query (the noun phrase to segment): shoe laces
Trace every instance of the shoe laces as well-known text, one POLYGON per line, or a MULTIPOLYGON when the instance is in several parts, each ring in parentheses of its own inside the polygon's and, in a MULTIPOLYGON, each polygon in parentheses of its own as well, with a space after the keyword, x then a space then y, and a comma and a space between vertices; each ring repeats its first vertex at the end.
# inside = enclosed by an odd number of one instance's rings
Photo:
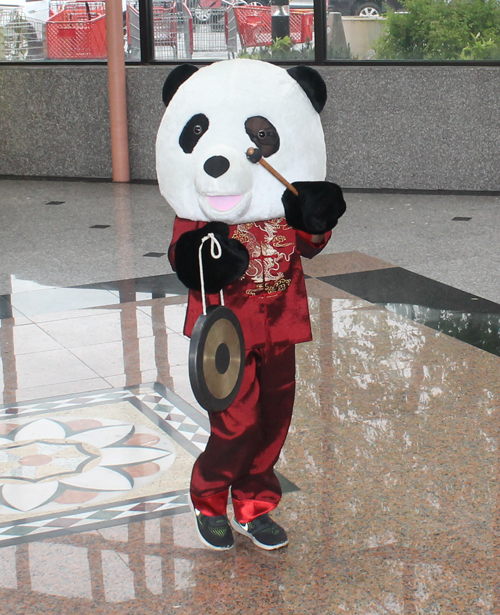
POLYGON ((217 516, 213 517, 205 516, 207 528, 211 533, 220 537, 226 536, 230 528, 228 524, 227 517, 223 516, 217 516))
POLYGON ((252 533, 262 532, 264 533, 279 534, 280 530, 279 526, 270 518, 268 514, 264 514, 249 522, 249 528, 252 533))

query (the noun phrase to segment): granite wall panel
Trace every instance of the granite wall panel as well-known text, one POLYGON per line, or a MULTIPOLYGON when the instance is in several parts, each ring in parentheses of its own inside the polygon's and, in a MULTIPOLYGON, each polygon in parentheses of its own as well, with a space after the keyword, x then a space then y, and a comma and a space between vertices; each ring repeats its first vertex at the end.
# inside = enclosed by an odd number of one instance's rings
POLYGON ((445 66, 437 67, 354 66, 320 68, 328 86, 329 98, 323 116, 329 158, 328 174, 344 187, 447 190, 500 190, 500 67, 445 66))
MULTIPOLYGON (((321 66, 320 71, 328 84, 329 100, 322 114, 329 157, 328 176, 345 187, 372 189, 479 190, 489 191, 500 190, 500 67, 448 66, 358 66, 321 66)), ((106 66, 4 66, 0 66, 0 175, 21 175, 106 178, 111 176, 106 66)), ((127 68, 127 83, 131 174, 134 179, 155 179, 154 150, 155 136, 162 114, 161 88, 170 66, 131 66, 127 68)))
POLYGON ((111 176, 111 161, 107 80, 107 66, 4 66, 0 66, 0 175, 107 178, 111 176))
POLYGON ((162 87, 171 67, 165 65, 152 67, 147 66, 129 67, 127 71, 127 90, 129 125, 129 143, 131 175, 134 179, 156 179, 155 162, 155 144, 156 134, 165 108, 162 99, 162 87))

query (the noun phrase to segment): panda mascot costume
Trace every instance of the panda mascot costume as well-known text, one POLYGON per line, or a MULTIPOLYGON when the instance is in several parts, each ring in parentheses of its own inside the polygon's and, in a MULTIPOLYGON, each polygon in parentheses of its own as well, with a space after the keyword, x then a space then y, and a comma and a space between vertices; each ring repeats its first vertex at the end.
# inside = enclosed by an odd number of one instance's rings
POLYGON ((295 386, 295 344, 312 340, 304 277, 300 257, 312 258, 323 249, 346 206, 339 186, 325 181, 326 159, 324 136, 319 115, 326 101, 326 85, 317 71, 304 65, 287 70, 258 60, 238 59, 218 62, 203 68, 182 64, 168 75, 162 91, 166 109, 156 138, 157 177, 161 193, 177 215, 168 257, 180 280, 190 289, 184 332, 189 338, 202 311, 199 253, 203 239, 209 236, 217 243, 218 259, 210 258, 211 240, 202 245, 204 288, 208 307, 220 304, 219 291, 223 290, 225 303, 239 319, 244 337, 244 368, 238 394, 226 410, 209 413, 211 432, 207 447, 194 464, 189 492, 199 537, 206 547, 225 551, 234 545, 232 529, 248 537, 259 547, 269 551, 289 544, 286 532, 268 516, 281 500, 281 487, 273 469, 286 438, 292 415, 295 386), (246 152, 252 147, 293 185, 293 192, 246 152), (235 515, 230 522, 225 511, 230 493, 235 515))

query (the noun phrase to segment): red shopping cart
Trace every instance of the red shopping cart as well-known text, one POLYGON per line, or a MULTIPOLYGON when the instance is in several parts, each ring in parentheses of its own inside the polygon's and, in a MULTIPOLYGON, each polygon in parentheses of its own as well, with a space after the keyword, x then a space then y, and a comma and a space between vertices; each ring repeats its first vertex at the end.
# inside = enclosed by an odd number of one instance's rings
POLYGON ((63 9, 50 17, 46 24, 47 59, 73 60, 84 59, 106 59, 107 55, 106 35, 105 2, 83 2, 66 3, 63 9))
MULTIPOLYGON (((272 44, 272 40, 271 11, 270 7, 242 6, 234 6, 234 13, 242 46, 246 47, 269 46, 272 44)), ((312 40, 313 34, 313 26, 314 14, 312 11, 290 10, 290 39, 293 44, 304 43, 312 40)))

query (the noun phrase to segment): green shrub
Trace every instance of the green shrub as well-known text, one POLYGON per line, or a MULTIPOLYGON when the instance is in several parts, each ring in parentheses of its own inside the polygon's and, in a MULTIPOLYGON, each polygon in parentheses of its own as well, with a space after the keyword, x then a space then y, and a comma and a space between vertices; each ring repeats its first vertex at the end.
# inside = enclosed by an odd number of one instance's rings
POLYGON ((243 48, 238 54, 238 58, 247 58, 272 61, 287 60, 314 60, 314 46, 310 41, 306 41, 302 46, 294 46, 289 36, 275 40, 270 47, 266 46, 256 47, 250 50, 243 48))
POLYGON ((422 0, 403 0, 404 12, 398 13, 388 12, 383 35, 375 44, 376 58, 381 59, 451 60, 462 59, 473 60, 500 59, 500 4, 499 0, 422 0))

